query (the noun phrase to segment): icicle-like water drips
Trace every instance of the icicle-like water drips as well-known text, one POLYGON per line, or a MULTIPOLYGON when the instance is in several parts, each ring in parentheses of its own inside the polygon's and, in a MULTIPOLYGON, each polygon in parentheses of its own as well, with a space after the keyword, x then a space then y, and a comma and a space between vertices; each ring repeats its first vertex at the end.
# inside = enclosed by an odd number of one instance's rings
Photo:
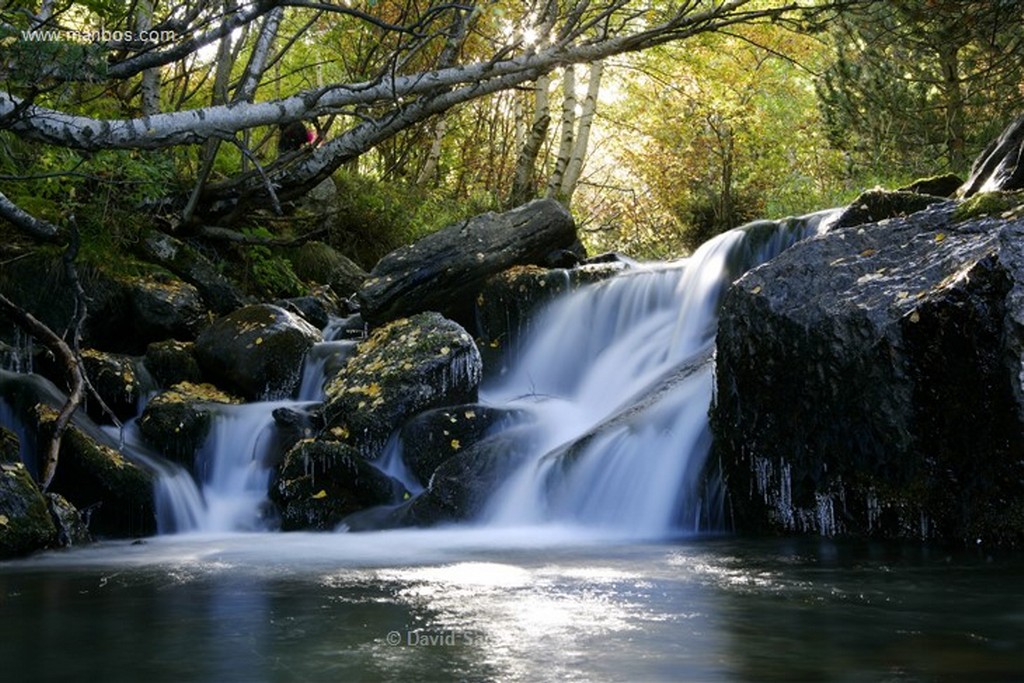
POLYGON ((835 212, 825 212, 778 222, 761 221, 723 234, 709 241, 684 261, 634 270, 562 298, 545 309, 519 351, 521 362, 481 395, 486 403, 519 409, 532 416, 540 444, 535 456, 523 465, 500 490, 486 510, 485 521, 492 524, 527 524, 548 521, 568 521, 611 527, 636 535, 661 534, 681 526, 691 528, 716 524, 707 496, 716 492, 701 492, 699 478, 709 444, 707 413, 713 390, 712 352, 719 305, 728 285, 749 269, 769 259, 797 241, 824 229, 835 212))

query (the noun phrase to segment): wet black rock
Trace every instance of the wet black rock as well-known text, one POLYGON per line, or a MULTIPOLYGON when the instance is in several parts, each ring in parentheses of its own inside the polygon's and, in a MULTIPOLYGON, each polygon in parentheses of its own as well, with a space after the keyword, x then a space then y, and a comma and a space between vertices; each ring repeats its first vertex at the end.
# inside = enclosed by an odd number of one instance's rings
POLYGON ((271 487, 270 498, 279 508, 282 530, 334 530, 346 516, 361 510, 402 500, 406 492, 400 485, 368 462, 351 446, 337 442, 305 440, 295 445, 285 457, 276 481, 271 487))
POLYGON ((721 466, 734 523, 740 529, 1018 544, 1024 542, 1024 404, 1020 369, 1024 360, 1024 221, 992 218, 957 220, 950 202, 908 216, 840 229, 800 243, 738 281, 725 297, 717 337, 717 399, 711 414, 716 441, 712 467, 721 466))
POLYGON ((17 436, 9 430, 0 428, 0 560, 25 555, 48 546, 56 539, 56 529, 48 511, 46 501, 19 457, 19 446, 17 436))
POLYGON ((200 334, 195 347, 196 356, 203 371, 219 385, 250 400, 258 400, 289 397, 297 390, 301 377, 301 368, 304 357, 313 344, 321 340, 320 332, 300 318, 277 306, 259 304, 245 307, 219 319, 200 334))

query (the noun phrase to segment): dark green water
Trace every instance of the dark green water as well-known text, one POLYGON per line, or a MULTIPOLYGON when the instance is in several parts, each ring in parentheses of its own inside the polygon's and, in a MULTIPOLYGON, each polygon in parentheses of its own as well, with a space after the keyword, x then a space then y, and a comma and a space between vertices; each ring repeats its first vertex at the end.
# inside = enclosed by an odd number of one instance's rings
POLYGON ((597 541, 570 531, 470 531, 316 535, 306 534, 152 539, 143 545, 114 544, 0 565, 0 681, 340 681, 373 680, 1024 681, 1024 556, 949 555, 938 549, 815 541, 696 539, 647 544, 597 541))

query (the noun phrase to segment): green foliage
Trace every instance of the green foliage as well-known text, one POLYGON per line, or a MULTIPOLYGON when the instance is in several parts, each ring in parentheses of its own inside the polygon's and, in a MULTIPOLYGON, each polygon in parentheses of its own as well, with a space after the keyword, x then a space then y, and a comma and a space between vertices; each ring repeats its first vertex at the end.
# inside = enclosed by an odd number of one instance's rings
MULTIPOLYGON (((241 267, 238 278, 241 284, 249 290, 261 296, 273 298, 283 298, 300 296, 306 293, 306 288, 296 275, 289 260, 277 254, 269 247, 261 245, 248 245, 240 249, 241 267)), ((252 237, 271 238, 275 236, 263 227, 244 228, 243 233, 252 237)))
POLYGON ((847 154, 848 173, 919 175, 945 170, 964 173, 972 157, 1007 124, 1007 117, 1024 106, 1024 93, 1018 88, 1024 77, 1024 46, 1019 39, 1024 22, 1018 2, 979 0, 909 0, 897 3, 870 3, 842 12, 827 32, 834 54, 817 86, 830 143, 847 154))
POLYGON ((437 192, 431 193, 398 181, 386 182, 341 170, 333 176, 338 191, 329 224, 328 244, 369 271, 381 257, 399 247, 410 243, 447 225, 497 207, 496 199, 486 195, 477 195, 460 200, 446 197, 437 192))

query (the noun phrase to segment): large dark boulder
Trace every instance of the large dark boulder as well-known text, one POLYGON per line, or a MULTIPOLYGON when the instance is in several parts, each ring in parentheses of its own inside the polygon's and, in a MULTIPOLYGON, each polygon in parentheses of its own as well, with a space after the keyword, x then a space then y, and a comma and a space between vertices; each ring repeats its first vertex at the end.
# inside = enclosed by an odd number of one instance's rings
POLYGON ((125 280, 128 291, 128 297, 133 327, 138 338, 135 347, 166 339, 193 340, 207 320, 207 309, 197 287, 165 273, 155 273, 147 277, 132 277, 125 280))
POLYGON ((960 188, 959 195, 966 198, 979 193, 1024 189, 1024 115, 1013 122, 994 140, 986 147, 973 164, 968 179, 960 188))
POLYGON ((345 524, 353 531, 407 527, 426 527, 476 519, 499 488, 531 452, 536 443, 530 438, 528 427, 510 429, 484 439, 444 461, 433 474, 426 489, 419 495, 398 506, 361 512, 345 519, 345 524))
MULTIPOLYGON (((104 264, 84 262, 77 265, 79 279, 86 296, 89 311, 82 330, 82 345, 106 351, 141 354, 148 343, 172 337, 191 340, 206 319, 206 310, 193 287, 149 264, 135 263, 134 268, 146 272, 141 276, 127 276, 104 264)), ((67 277, 60 252, 38 251, 6 263, 0 271, 0 291, 56 331, 61 332, 69 327, 77 307, 74 289, 67 277)))
POLYGON ((358 292, 362 315, 372 325, 425 311, 438 311, 465 325, 471 324, 476 294, 488 277, 516 265, 547 264, 552 255, 573 246, 577 239, 574 221, 566 209, 553 200, 538 200, 502 214, 489 213, 452 225, 387 255, 376 265, 358 292))
POLYGON ((18 437, 8 430, 0 428, 0 560, 27 554, 46 547, 55 541, 57 532, 52 520, 45 500, 19 456, 18 437))
POLYGON ((303 359, 313 344, 321 340, 320 332, 299 317, 277 306, 260 304, 245 307, 219 319, 201 333, 196 341, 195 352, 201 368, 217 383, 251 400, 289 397, 299 386, 303 359))
POLYGON ((348 515, 367 508, 388 504, 403 498, 405 490, 396 482, 369 463, 351 446, 339 442, 305 440, 295 445, 286 455, 276 481, 271 487, 270 498, 279 507, 282 530, 332 530, 348 515))
MULTIPOLYGON (((106 441, 105 436, 89 423, 84 421, 71 426, 64 432, 58 456, 58 466, 48 491, 60 494, 89 518, 89 530, 99 536, 128 537, 153 534, 156 529, 154 493, 154 474, 126 458, 106 441)), ((34 433, 36 445, 48 443, 58 413, 51 407, 38 402, 33 408, 29 426, 34 433)))
POLYGON ((148 346, 145 353, 144 364, 150 374, 160 387, 167 388, 182 382, 186 382, 198 384, 202 382, 202 373, 194 353, 195 345, 191 342, 181 342, 173 339, 153 343, 148 346))
POLYGON ((717 397, 711 413, 716 452, 710 463, 721 470, 729 498, 728 509, 739 529, 1005 543, 1024 543, 1024 404, 1020 370, 1024 356, 1024 221, 982 218, 959 222, 949 201, 910 216, 846 228, 801 242, 769 263, 750 272, 730 289, 723 304, 717 338, 717 397))
POLYGON ((392 431, 413 415, 426 409, 475 401, 482 370, 481 358, 474 341, 462 327, 436 313, 430 312, 395 321, 377 329, 359 345, 342 370, 327 383, 324 411, 331 438, 351 444, 365 457, 376 458, 392 431))

